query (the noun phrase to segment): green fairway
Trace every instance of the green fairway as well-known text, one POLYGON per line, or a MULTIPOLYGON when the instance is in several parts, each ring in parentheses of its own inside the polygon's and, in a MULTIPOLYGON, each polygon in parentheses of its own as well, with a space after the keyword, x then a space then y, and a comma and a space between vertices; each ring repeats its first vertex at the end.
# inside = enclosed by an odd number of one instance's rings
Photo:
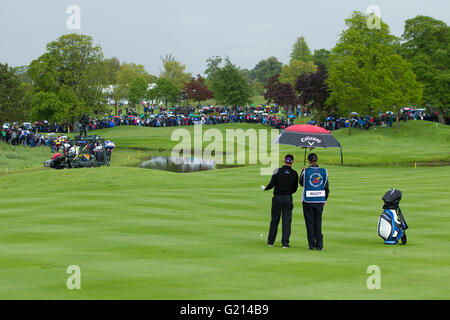
MULTIPOLYGON (((330 179, 330 197, 324 212, 323 228, 325 248, 323 252, 307 250, 306 232, 300 205, 300 190, 294 196, 295 200, 290 249, 283 249, 280 244, 281 226, 275 247, 266 247, 270 216, 271 192, 261 192, 259 185, 268 183, 270 177, 260 175, 260 165, 182 174, 131 167, 147 156, 168 153, 176 143, 170 141, 171 128, 149 128, 123 127, 97 131, 117 144, 111 167, 56 171, 42 168, 48 150, 20 150, 18 155, 27 165, 18 165, 2 156, 8 146, 0 145, 0 231, 0 299, 450 299, 450 291, 447 280, 450 275, 449 237, 448 232, 450 224, 449 167, 414 167, 410 162, 450 161, 449 128, 426 122, 409 121, 397 134, 394 129, 357 132, 349 138, 344 131, 335 134, 344 147, 345 162, 356 166, 336 166, 338 150, 317 150, 320 163, 327 163, 330 179), (381 197, 392 186, 404 192, 401 207, 409 226, 407 246, 386 246, 377 234, 377 224, 382 205, 381 197), (81 267, 81 290, 66 289, 67 269, 71 264, 81 267), (370 265, 379 265, 381 272, 381 290, 369 290, 365 284, 369 275, 366 271, 370 265), (15 167, 14 174, 4 176, 5 167, 15 167)), ((303 166, 303 151, 292 147, 281 146, 280 156, 293 151, 298 160, 293 168, 300 171, 303 166)), ((262 128, 256 125, 238 126, 244 128, 262 128)), ((234 127, 226 124, 221 130, 234 127)))

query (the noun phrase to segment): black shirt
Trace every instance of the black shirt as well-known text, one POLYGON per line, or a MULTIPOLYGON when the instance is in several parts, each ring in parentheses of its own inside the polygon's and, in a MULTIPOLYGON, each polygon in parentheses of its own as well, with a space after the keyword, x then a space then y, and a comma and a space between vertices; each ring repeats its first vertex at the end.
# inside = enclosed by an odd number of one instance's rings
MULTIPOLYGON (((325 192, 325 196, 326 200, 328 199, 329 191, 329 185, 328 178, 326 184, 324 188, 325 192)), ((304 170, 303 168, 300 176, 299 183, 302 187, 304 187, 303 182, 304 170)), ((309 167, 320 167, 316 164, 312 165, 309 167)))
POLYGON ((289 166, 284 166, 275 170, 270 182, 264 190, 270 190, 274 187, 274 195, 291 195, 297 191, 298 185, 297 180, 298 182, 298 173, 289 166))

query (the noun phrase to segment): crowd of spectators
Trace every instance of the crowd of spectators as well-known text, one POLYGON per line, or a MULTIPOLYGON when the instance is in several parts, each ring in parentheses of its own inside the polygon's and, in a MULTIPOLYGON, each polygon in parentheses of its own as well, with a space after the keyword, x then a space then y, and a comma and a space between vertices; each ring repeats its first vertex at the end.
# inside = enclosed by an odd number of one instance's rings
MULTIPOLYGON (((352 116, 349 122, 347 117, 339 117, 341 118, 328 117, 317 125, 321 126, 330 131, 338 130, 344 128, 348 128, 349 124, 353 128, 363 130, 368 130, 373 127, 374 129, 381 128, 390 128, 396 123, 396 115, 392 112, 386 112, 374 117, 369 115, 361 116, 355 113, 352 116)), ((405 108, 402 112, 399 113, 399 121, 416 120, 421 120, 438 121, 437 114, 428 114, 423 111, 425 110, 418 110, 409 108, 405 108)), ((315 124, 315 121, 311 121, 310 124, 315 124)))
MULTIPOLYGON (((143 114, 138 115, 134 109, 127 109, 124 116, 122 109, 117 110, 119 115, 113 116, 91 117, 87 124, 88 130, 94 130, 127 125, 154 127, 188 126, 196 124, 213 125, 228 123, 250 123, 261 124, 282 130, 293 124, 296 117, 309 116, 309 109, 298 106, 292 109, 291 114, 286 116, 277 106, 254 105, 242 107, 210 106, 184 107, 157 108, 145 106, 143 114)), ((16 122, 12 125, 5 123, 1 129, 0 134, 1 140, 12 145, 20 145, 32 147, 46 146, 51 147, 53 151, 58 148, 57 144, 61 136, 74 131, 75 128, 67 123, 50 123, 46 120, 33 123, 23 123, 20 127, 16 122)), ((312 121, 308 123, 323 127, 331 131, 338 130, 350 126, 355 129, 366 130, 372 127, 376 128, 392 127, 396 120, 395 115, 391 112, 381 113, 376 117, 367 115, 363 116, 353 113, 350 120, 344 117, 336 118, 331 116, 319 123, 312 121)), ((437 116, 428 114, 421 110, 406 108, 400 114, 400 120, 428 120, 437 121, 437 116)))
POLYGON ((281 113, 278 107, 270 106, 261 106, 255 107, 251 106, 241 107, 205 106, 197 109, 190 107, 182 107, 160 108, 158 114, 152 109, 144 109, 144 113, 139 115, 132 111, 128 110, 127 115, 122 115, 122 110, 119 110, 119 115, 96 118, 91 118, 88 124, 88 129, 92 130, 108 128, 126 125, 153 127, 187 126, 196 124, 209 125, 214 125, 226 123, 258 123, 270 126, 277 129, 283 129, 294 123, 295 115, 287 116, 281 113))
POLYGON ((34 147, 46 146, 50 147, 55 139, 54 135, 46 135, 38 133, 31 131, 23 125, 19 127, 15 126, 12 126, 8 124, 4 124, 1 129, 0 133, 0 137, 3 142, 16 146, 19 145, 34 147))
MULTIPOLYGON (((81 162, 86 162, 95 158, 97 162, 109 163, 112 151, 115 147, 114 142, 108 141, 103 145, 103 142, 91 143, 82 139, 74 140, 65 135, 53 133, 40 133, 35 130, 39 130, 39 123, 34 124, 29 129, 27 123, 17 127, 17 124, 10 125, 9 123, 5 123, 2 127, 0 133, 0 141, 15 146, 21 146, 33 148, 38 147, 50 147, 52 153, 56 153, 51 161, 52 165, 48 165, 58 169, 63 169, 62 162, 71 157, 77 159, 81 162), (102 151, 104 147, 105 152, 102 151)), ((53 125, 45 124, 44 131, 51 128, 55 128, 55 124, 53 125)))

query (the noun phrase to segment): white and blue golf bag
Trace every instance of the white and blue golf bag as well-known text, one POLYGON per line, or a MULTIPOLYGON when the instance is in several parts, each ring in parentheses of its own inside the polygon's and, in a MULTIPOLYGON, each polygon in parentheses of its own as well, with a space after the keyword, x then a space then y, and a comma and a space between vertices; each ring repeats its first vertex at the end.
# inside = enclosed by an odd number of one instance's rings
POLYGON ((399 205, 402 195, 401 191, 396 189, 392 188, 384 195, 382 199, 384 202, 383 208, 384 210, 379 218, 378 227, 378 232, 379 236, 383 239, 385 244, 397 244, 400 239, 403 245, 407 243, 406 233, 405 231, 408 227, 408 226, 404 218, 399 205))

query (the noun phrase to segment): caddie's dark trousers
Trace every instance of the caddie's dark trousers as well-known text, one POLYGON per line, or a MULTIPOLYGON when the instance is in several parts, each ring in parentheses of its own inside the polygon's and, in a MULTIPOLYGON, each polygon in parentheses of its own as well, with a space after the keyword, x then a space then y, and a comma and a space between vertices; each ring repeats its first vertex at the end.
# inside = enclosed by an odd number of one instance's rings
POLYGON ((268 244, 270 245, 274 244, 276 238, 280 217, 282 217, 282 246, 289 246, 289 240, 291 232, 292 213, 293 207, 293 200, 291 195, 275 195, 272 199, 271 219, 268 240, 268 244))
POLYGON ((322 203, 307 203, 303 202, 303 210, 305 222, 307 233, 308 244, 309 248, 313 249, 317 248, 322 249, 323 247, 322 222, 322 217, 323 207, 324 207, 322 203))

